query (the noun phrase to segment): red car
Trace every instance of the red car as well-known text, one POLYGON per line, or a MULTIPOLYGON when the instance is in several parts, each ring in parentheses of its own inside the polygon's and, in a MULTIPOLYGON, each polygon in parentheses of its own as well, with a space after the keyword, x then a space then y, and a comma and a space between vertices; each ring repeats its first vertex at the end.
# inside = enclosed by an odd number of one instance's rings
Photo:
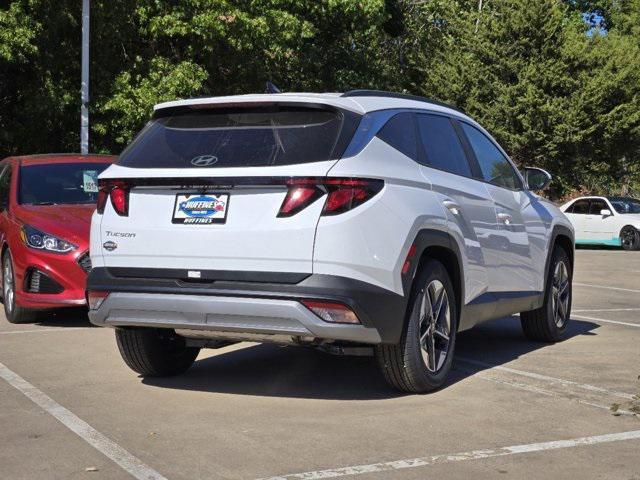
POLYGON ((98 193, 97 176, 114 161, 115 157, 98 155, 53 154, 5 158, 0 163, 0 235, 2 270, 2 295, 6 317, 11 324, 32 320, 37 310, 69 306, 85 306, 85 286, 87 274, 91 267, 88 249, 91 217, 96 205, 96 198, 98 193))

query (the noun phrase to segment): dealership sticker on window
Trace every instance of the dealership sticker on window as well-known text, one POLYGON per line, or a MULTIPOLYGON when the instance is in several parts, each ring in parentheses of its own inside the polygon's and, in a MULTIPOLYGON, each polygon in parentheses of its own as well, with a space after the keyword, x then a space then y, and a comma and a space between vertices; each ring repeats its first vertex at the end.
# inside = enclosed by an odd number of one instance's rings
POLYGON ((98 171, 92 170, 90 171, 83 171, 83 190, 88 193, 94 193, 98 192, 98 171))

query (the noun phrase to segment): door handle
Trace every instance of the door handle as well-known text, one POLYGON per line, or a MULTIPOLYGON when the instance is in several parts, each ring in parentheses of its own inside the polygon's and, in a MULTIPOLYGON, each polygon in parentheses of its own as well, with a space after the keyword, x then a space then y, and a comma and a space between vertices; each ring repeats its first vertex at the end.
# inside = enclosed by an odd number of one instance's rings
POLYGON ((497 216, 498 219, 504 224, 508 226, 510 225, 512 221, 512 217, 510 214, 506 213, 498 213, 497 216))
POLYGON ((445 200, 444 199, 443 204, 446 208, 450 210, 453 215, 459 215, 460 213, 460 206, 456 203, 450 200, 445 200))

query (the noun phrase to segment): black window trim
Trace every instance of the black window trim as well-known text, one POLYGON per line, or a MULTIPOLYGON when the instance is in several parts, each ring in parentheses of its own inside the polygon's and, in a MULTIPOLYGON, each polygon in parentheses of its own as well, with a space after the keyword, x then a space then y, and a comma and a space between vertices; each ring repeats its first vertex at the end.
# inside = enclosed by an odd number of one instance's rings
POLYGON ((513 189, 505 186, 495 184, 485 180, 475 153, 472 148, 469 140, 461 125, 459 127, 462 134, 468 143, 471 149, 469 153, 472 157, 472 162, 476 165, 479 176, 474 179, 486 184, 487 184, 510 191, 521 192, 526 190, 524 180, 514 163, 506 153, 495 140, 480 129, 478 129, 479 124, 476 125, 466 120, 458 118, 453 118, 454 122, 464 123, 477 130, 482 134, 495 146, 508 162, 520 183, 520 188, 513 189))

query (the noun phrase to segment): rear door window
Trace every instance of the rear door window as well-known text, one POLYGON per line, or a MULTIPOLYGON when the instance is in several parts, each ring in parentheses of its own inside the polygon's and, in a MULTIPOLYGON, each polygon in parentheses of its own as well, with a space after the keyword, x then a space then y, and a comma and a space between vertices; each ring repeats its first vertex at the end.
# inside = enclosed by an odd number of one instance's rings
POLYGON ((426 163, 428 166, 462 176, 471 177, 472 175, 470 166, 458 136, 449 118, 441 115, 419 114, 417 117, 419 134, 422 142, 426 158, 426 163))
POLYGON ((609 207, 605 201, 600 199, 593 199, 595 200, 591 200, 589 214, 594 215, 600 215, 601 210, 608 209, 609 209, 609 207))
POLYGON ((127 167, 150 168, 203 168, 278 166, 316 162, 339 159, 350 141, 358 125, 360 116, 349 112, 335 109, 285 106, 276 106, 226 109, 193 109, 170 111, 151 121, 121 155, 118 164, 127 167))
POLYGON ((414 119, 412 113, 399 113, 390 119, 380 131, 377 136, 391 146, 413 160, 417 160, 417 142, 414 119))

